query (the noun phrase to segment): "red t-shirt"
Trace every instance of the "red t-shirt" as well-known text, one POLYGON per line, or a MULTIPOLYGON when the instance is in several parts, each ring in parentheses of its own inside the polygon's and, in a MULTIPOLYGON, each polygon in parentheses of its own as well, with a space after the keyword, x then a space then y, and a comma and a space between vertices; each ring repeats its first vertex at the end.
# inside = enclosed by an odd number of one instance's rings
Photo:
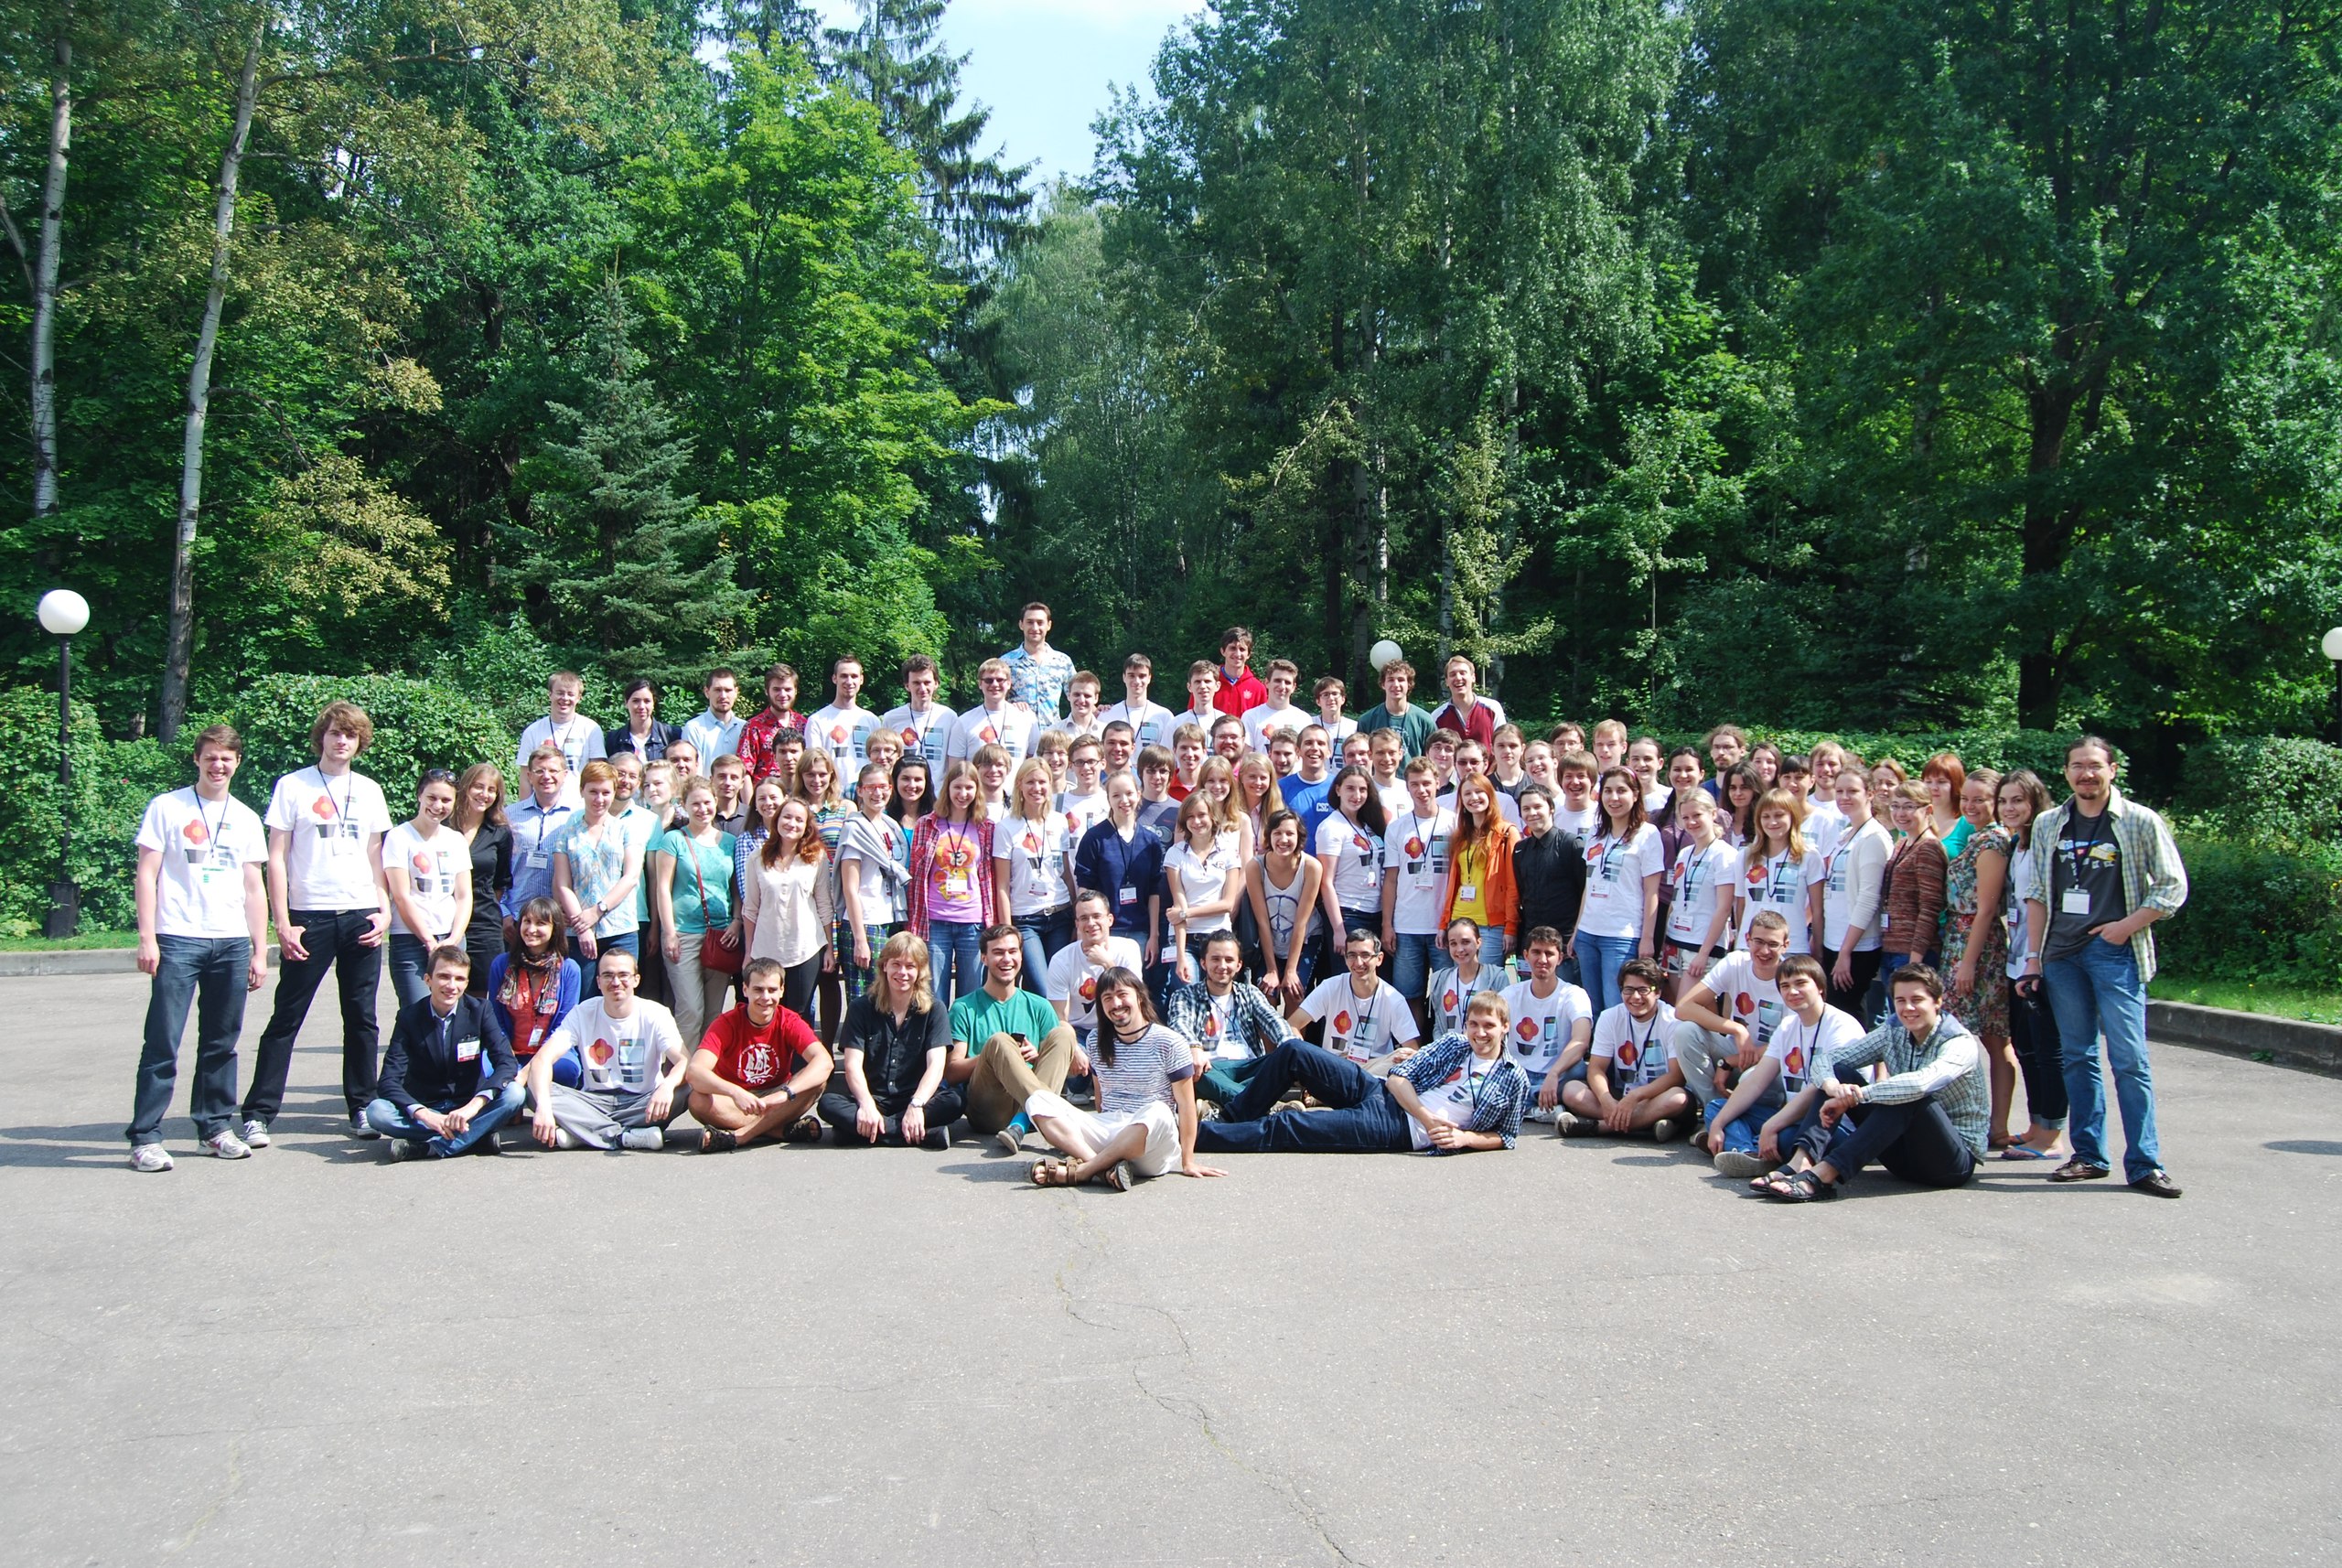
POLYGON ((716 1054, 715 1072, 720 1078, 759 1094, 769 1090, 795 1072, 803 1064, 806 1051, 818 1038, 804 1020, 785 1005, 777 1007, 773 1020, 760 1030, 751 1025, 747 1006, 743 1004, 722 1015, 706 1031, 698 1047, 716 1054))

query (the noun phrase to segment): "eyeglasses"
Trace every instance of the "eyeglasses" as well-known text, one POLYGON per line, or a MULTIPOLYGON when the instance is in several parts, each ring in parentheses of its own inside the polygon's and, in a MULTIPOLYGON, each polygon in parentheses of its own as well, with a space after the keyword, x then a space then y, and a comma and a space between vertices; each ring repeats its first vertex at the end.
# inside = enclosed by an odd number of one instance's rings
POLYGON ((425 784, 438 782, 454 783, 458 776, 451 769, 442 767, 433 767, 424 770, 420 777, 420 782, 425 784))
POLYGON ((1619 993, 1622 998, 1628 998, 1650 995, 1654 993, 1652 988, 1646 985, 1637 985, 1635 986, 1621 986, 1619 993))

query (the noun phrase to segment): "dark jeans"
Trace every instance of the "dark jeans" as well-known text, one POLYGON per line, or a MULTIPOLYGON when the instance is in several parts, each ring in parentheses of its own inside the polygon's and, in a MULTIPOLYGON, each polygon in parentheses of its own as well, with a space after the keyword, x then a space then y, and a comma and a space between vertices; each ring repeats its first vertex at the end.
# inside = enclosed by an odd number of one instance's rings
POLYGON ((1233 1101, 1222 1101, 1222 1120, 1199 1124, 1197 1147, 1222 1152, 1403 1152, 1412 1146, 1408 1117, 1391 1098, 1383 1082, 1342 1057, 1299 1040, 1288 1040, 1261 1058, 1248 1083, 1233 1101), (1328 1109, 1273 1112, 1271 1109, 1296 1083, 1328 1109))
POLYGON ((821 978, 822 958, 828 950, 824 948, 802 962, 784 969, 784 1004, 811 1026, 814 1018, 814 1003, 818 983, 821 978))
POLYGON ((2036 1127, 2062 1129, 2068 1119, 2069 1101, 2064 1075, 2060 1036, 2045 1003, 2036 996, 2033 1001, 2016 993, 2013 984, 2008 991, 2012 1044, 2023 1079, 2029 1119, 2036 1127))
POLYGON ((349 1117, 360 1117, 374 1097, 379 1039, 376 1006, 384 950, 360 941, 372 918, 372 910, 326 911, 293 909, 292 922, 302 929, 306 958, 282 962, 274 1011, 256 1047, 254 1077, 242 1102, 242 1116, 271 1123, 280 1112, 295 1040, 316 993, 330 971, 338 983, 343 1023, 343 1090, 349 1117))
POLYGON ((596 989, 599 962, 603 955, 615 951, 624 951, 634 957, 639 973, 641 961, 640 929, 596 939, 596 950, 595 959, 589 964, 581 960, 581 966, 584 970, 585 989, 589 992, 596 989))
POLYGON ((248 938, 193 938, 165 935, 156 939, 161 959, 152 983, 143 1049, 137 1069, 133 1121, 125 1133, 132 1146, 159 1143, 177 1078, 178 1050, 191 1001, 198 1003, 198 1044, 189 1109, 200 1139, 233 1126, 236 1112, 237 1050, 242 1026, 251 945, 248 938))
POLYGON ((423 939, 405 933, 392 932, 387 939, 388 968, 392 985, 401 1010, 429 994, 426 966, 431 948, 423 939))
POLYGON ((1020 983, 1023 989, 1044 995, 1047 961, 1073 940, 1072 910, 1069 903, 1053 910, 1015 917, 1012 921, 1023 942, 1024 964, 1020 983))
MULTIPOLYGON (((840 1090, 825 1092, 819 1101, 819 1114, 834 1131, 841 1145, 873 1146, 858 1130, 858 1104, 851 1092, 840 1090)), ((965 1103, 961 1087, 940 1083, 924 1109, 925 1122, 930 1133, 944 1132, 962 1113, 965 1103)), ((891 1097, 874 1090, 872 1098, 882 1117, 883 1129, 877 1144, 899 1146, 903 1144, 902 1115, 909 1103, 909 1094, 891 1097)))
POLYGON ((1848 955, 1853 984, 1842 989, 1832 978, 1840 953, 1825 947, 1816 954, 1824 968, 1827 1004, 1840 1009, 1860 1021, 1865 1020, 1864 1001, 1881 965, 1881 950, 1855 951, 1848 955))
POLYGON ((1933 1097, 1915 1101, 1864 1106, 1831 1129, 1813 1118, 1799 1144, 1814 1162, 1830 1162, 1842 1181, 1851 1180, 1866 1165, 1875 1160, 1891 1174, 1916 1185, 1946 1188, 1964 1185, 1975 1174, 1975 1156, 1933 1097))

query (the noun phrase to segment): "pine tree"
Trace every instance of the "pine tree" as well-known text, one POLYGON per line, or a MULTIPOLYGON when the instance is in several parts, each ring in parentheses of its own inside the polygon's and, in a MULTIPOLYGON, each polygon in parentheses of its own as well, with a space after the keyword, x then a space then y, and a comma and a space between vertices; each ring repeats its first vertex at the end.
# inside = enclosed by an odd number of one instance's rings
POLYGON ((712 651, 736 640, 749 609, 749 596, 736 584, 716 515, 673 488, 692 459, 693 447, 645 375, 643 355, 631 344, 634 319, 618 279, 606 285, 586 367, 581 407, 548 401, 547 408, 565 439, 549 439, 527 466, 541 528, 514 575, 549 613, 551 639, 596 648, 611 669, 633 673, 693 674, 712 651))

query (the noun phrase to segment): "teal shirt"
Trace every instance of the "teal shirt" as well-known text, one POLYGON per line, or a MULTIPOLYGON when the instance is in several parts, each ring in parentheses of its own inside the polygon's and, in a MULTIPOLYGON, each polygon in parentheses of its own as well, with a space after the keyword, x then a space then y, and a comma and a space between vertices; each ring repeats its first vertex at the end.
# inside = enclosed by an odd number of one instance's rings
POLYGON ((1411 759, 1423 754, 1435 725, 1430 713, 1411 702, 1403 714, 1392 715, 1385 703, 1379 703, 1360 714, 1357 722, 1359 733, 1370 735, 1388 728, 1401 733, 1406 757, 1411 759))
POLYGON ((1948 860, 1957 859, 1964 848, 1974 830, 1972 822, 1964 815, 1956 822, 1952 830, 1945 836, 1942 846, 1948 860))
POLYGON ((735 863, 736 835, 719 832, 718 847, 703 846, 690 838, 688 826, 669 829, 651 844, 652 851, 675 857, 670 887, 678 934, 700 935, 712 927, 722 929, 731 923, 731 879, 735 863), (699 895, 704 887, 706 897, 704 909, 699 895))
POLYGON ((987 1040, 995 1034, 1024 1035, 1037 1046, 1061 1021, 1051 1005, 1038 994, 1018 988, 1004 1001, 995 1001, 986 989, 981 987, 953 1002, 949 1016, 951 1036, 956 1042, 967 1043, 970 1057, 979 1055, 987 1040))

